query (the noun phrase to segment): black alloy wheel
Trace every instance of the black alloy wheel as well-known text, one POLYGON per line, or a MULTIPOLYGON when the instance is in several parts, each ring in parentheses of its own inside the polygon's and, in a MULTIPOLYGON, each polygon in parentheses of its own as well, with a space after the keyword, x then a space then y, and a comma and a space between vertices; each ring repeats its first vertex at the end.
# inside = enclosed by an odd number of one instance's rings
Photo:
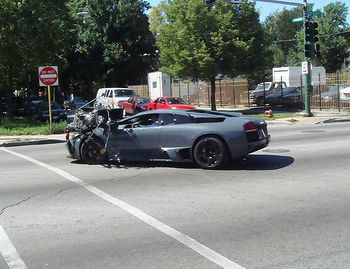
POLYGON ((103 143, 100 142, 93 139, 90 139, 82 143, 81 150, 81 156, 84 162, 85 162, 89 164, 103 164, 107 162, 108 162, 108 155, 105 148, 103 147, 103 143))
POLYGON ((227 164, 229 157, 228 152, 226 146, 222 141, 217 138, 213 137, 204 137, 195 144, 193 155, 195 161, 201 168, 208 169, 218 169, 223 167, 227 164))

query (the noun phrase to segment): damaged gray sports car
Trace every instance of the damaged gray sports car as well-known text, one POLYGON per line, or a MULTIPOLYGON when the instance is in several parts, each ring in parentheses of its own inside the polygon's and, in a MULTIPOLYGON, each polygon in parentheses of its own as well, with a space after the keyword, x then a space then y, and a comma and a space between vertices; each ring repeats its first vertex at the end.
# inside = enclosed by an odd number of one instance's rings
POLYGON ((265 121, 261 119, 243 116, 239 113, 196 110, 151 110, 117 121, 112 120, 107 110, 102 117, 96 112, 96 123, 84 128, 77 133, 67 134, 67 147, 72 157, 86 162, 90 164, 112 161, 140 161, 144 162, 153 161, 192 162, 205 169, 219 169, 228 164, 231 160, 243 158, 249 154, 265 147, 269 144, 270 138, 265 121))

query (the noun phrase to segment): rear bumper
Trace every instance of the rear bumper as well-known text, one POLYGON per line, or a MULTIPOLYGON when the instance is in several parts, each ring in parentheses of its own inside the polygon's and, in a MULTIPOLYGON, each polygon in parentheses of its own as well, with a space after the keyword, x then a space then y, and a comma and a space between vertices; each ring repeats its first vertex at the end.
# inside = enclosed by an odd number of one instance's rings
POLYGON ((248 153, 251 153, 266 147, 268 146, 271 140, 271 138, 269 134, 266 138, 256 141, 248 143, 248 153))

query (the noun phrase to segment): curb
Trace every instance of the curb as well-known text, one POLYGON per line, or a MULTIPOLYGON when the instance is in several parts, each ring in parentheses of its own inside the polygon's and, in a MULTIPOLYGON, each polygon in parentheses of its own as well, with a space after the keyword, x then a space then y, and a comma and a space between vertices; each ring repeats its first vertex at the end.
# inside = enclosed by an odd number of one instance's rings
POLYGON ((0 147, 8 147, 25 146, 36 145, 53 144, 64 143, 67 141, 63 140, 48 139, 46 140, 37 140, 13 141, 0 143, 0 147))

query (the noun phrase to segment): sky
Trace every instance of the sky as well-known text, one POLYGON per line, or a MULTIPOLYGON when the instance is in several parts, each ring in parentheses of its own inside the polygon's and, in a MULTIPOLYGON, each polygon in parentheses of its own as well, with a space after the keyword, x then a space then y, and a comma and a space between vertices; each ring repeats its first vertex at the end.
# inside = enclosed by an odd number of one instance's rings
MULTIPOLYGON (((264 2, 258 2, 257 0, 256 5, 257 9, 260 11, 261 17, 261 21, 263 21, 265 17, 278 10, 282 10, 284 7, 289 8, 293 8, 293 6, 286 5, 280 4, 275 4, 264 2)), ((335 1, 327 0, 309 0, 306 2, 310 3, 314 3, 314 8, 317 9, 321 9, 326 5, 335 1)), ((348 8, 348 14, 347 20, 350 25, 350 2, 347 0, 337 0, 346 4, 348 8)), ((156 5, 160 3, 160 0, 148 0, 148 1, 151 5, 152 6, 156 5)), ((287 0, 289 1, 303 3, 303 0, 287 0)))

